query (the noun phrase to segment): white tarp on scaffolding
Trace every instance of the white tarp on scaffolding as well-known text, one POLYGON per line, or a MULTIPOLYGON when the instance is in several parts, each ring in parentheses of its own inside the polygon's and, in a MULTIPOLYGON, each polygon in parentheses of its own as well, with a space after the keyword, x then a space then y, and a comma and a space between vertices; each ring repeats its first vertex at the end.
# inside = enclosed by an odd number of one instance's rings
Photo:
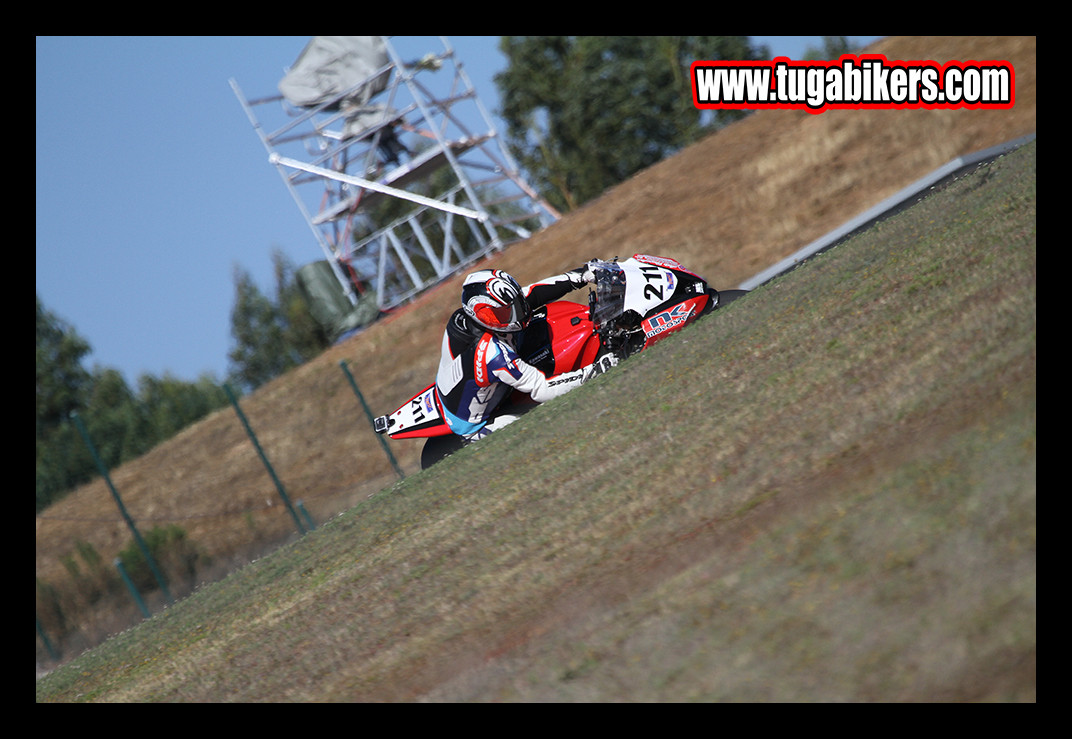
POLYGON ((389 60, 383 40, 377 36, 315 36, 308 44, 278 86, 280 92, 289 103, 301 107, 315 107, 364 82, 369 81, 346 98, 348 105, 356 106, 365 104, 375 95, 385 88, 389 79, 389 70, 372 79, 376 72, 388 64, 389 60))
POLYGON ((523 181, 446 38, 439 37, 443 49, 420 54, 421 38, 406 42, 411 61, 403 63, 391 37, 331 37, 313 36, 278 84, 278 93, 247 100, 232 80, 232 85, 279 173, 314 231, 332 273, 349 302, 355 305, 357 284, 376 296, 376 310, 390 310, 494 251, 523 238, 557 216, 523 181), (377 210, 377 201, 388 196, 413 205, 377 210))

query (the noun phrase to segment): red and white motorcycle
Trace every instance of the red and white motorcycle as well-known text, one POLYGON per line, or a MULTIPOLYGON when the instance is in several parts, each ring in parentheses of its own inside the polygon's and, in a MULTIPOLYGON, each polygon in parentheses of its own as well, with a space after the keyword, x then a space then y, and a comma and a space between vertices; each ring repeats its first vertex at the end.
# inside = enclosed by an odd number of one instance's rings
MULTIPOLYGON (((588 263, 595 276, 594 290, 590 291, 588 306, 566 300, 554 301, 535 311, 519 348, 519 356, 550 377, 589 365, 602 355, 612 352, 621 360, 648 348, 661 339, 746 293, 742 290, 715 290, 700 276, 670 258, 638 254, 623 261, 599 261, 588 263)), ((422 469, 465 444, 464 439, 453 434, 444 419, 434 382, 389 414, 374 419, 375 430, 394 439, 428 438, 422 456, 422 469)), ((531 400, 515 392, 503 402, 514 412, 534 404, 531 400)))

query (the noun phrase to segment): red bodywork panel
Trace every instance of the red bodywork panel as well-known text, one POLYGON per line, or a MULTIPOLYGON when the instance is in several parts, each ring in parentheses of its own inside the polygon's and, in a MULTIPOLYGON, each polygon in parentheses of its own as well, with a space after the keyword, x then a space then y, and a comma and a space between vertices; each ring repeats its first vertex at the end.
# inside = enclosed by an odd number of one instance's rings
POLYGON ((642 321, 641 325, 646 337, 643 349, 647 349, 653 344, 670 334, 680 330, 695 318, 701 314, 710 300, 710 296, 705 294, 689 299, 670 307, 665 310, 642 321))
POLYGON ((599 351, 600 343, 589 315, 589 307, 567 301, 556 301, 547 305, 547 319, 550 329, 552 350, 555 357, 556 374, 571 371, 592 363, 599 351))

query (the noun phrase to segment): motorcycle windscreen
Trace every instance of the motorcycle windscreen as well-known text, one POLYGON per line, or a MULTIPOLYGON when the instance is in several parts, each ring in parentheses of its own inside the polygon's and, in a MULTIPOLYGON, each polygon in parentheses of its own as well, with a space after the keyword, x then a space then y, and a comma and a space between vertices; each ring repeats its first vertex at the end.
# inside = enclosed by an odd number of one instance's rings
POLYGON ((626 274, 620 264, 603 262, 593 268, 596 278, 594 301, 590 301, 590 317, 596 329, 600 330, 624 312, 626 285, 626 274))

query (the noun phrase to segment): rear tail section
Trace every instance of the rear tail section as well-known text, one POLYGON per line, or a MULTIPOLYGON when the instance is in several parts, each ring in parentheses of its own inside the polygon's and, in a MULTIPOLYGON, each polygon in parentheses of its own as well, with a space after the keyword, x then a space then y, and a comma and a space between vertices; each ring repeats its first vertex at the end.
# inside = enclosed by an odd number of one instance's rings
POLYGON ((389 415, 377 417, 374 421, 374 427, 377 433, 386 434, 394 439, 419 438, 447 435, 453 433, 444 418, 434 383, 416 395, 389 415))

